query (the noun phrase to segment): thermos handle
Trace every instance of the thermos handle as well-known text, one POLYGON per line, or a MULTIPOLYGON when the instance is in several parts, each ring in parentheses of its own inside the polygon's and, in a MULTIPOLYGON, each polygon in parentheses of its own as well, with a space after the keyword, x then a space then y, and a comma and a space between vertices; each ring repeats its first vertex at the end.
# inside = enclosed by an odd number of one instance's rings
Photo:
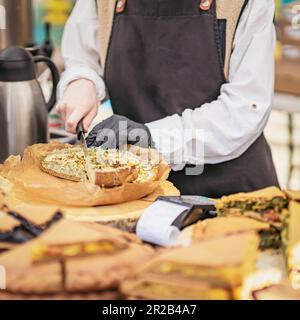
POLYGON ((55 106, 56 100, 57 87, 59 80, 59 74, 57 69, 54 63, 48 57, 42 56, 34 56, 33 59, 35 63, 44 62, 49 68, 51 72, 53 85, 51 96, 47 104, 48 112, 50 112, 53 108, 55 106))

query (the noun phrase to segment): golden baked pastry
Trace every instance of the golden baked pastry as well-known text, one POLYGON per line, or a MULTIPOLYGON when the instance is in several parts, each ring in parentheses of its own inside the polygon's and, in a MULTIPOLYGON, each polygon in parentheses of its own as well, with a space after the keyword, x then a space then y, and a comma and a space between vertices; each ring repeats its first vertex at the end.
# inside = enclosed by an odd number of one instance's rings
POLYGON ((61 220, 46 231, 38 238, 16 248, 0 256, 0 264, 6 268, 7 280, 7 288, 4 293, 16 295, 28 295, 32 296, 43 295, 55 295, 93 293, 115 290, 123 279, 132 273, 136 267, 148 261, 153 256, 154 251, 151 247, 142 244, 134 237, 128 237, 126 233, 112 228, 99 225, 95 227, 90 224, 61 220))
POLYGON ((57 177, 78 182, 87 180, 88 176, 93 183, 102 187, 115 187, 127 182, 144 182, 155 179, 157 175, 157 169, 148 162, 143 161, 137 156, 128 151, 112 150, 105 150, 97 148, 90 148, 88 151, 88 158, 86 162, 82 148, 78 147, 68 148, 53 151, 41 159, 41 169, 47 173, 57 177))
POLYGON ((249 232, 195 243, 188 247, 184 248, 168 250, 162 253, 143 267, 133 276, 122 283, 120 288, 125 295, 132 297, 148 299, 202 299, 234 299, 238 298, 238 292, 246 275, 256 270, 256 261, 258 253, 258 237, 254 232, 249 232))
POLYGON ((216 206, 219 216, 243 216, 255 219, 260 221, 267 222, 280 226, 282 222, 288 206, 288 199, 285 193, 276 187, 270 187, 258 191, 246 193, 240 193, 223 197, 216 202, 216 206))
POLYGON ((201 241, 239 233, 253 231, 257 233, 260 237, 260 249, 263 250, 272 248, 273 249, 277 249, 281 247, 281 232, 276 228, 269 223, 260 221, 253 219, 240 216, 235 217, 218 217, 214 219, 210 219, 199 222, 193 226, 193 241, 201 241))

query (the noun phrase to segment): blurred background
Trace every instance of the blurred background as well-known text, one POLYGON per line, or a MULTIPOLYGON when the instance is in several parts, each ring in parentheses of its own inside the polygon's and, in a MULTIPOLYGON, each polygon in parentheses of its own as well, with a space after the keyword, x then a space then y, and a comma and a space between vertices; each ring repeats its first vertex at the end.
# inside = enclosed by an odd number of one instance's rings
MULTIPOLYGON (((300 1, 290 0, 275 0, 277 9, 275 21, 278 37, 277 45, 274 54, 276 58, 276 90, 273 105, 274 109, 265 132, 271 145, 276 166, 282 187, 300 189, 300 18, 300 1)), ((40 54, 50 57, 61 73, 64 67, 60 52, 60 47, 64 26, 71 12, 76 0, 0 0, 0 4, 6 8, 7 22, 7 30, 0 30, 0 49, 13 45, 18 45, 28 48, 33 55, 40 54)), ((70 142, 75 137, 67 136, 58 115, 53 108, 49 115, 49 128, 52 139, 59 139, 63 142, 70 142)), ((39 79, 46 99, 50 96, 51 90, 50 71, 39 65, 39 79)), ((103 105, 101 117, 107 117, 111 112, 109 105, 103 105)))

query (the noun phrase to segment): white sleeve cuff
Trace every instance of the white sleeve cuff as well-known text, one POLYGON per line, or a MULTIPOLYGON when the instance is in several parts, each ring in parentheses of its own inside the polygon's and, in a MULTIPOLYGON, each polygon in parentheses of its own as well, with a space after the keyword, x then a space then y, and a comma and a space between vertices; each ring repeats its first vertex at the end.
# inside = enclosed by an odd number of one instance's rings
POLYGON ((184 148, 184 142, 182 130, 182 124, 181 119, 179 115, 175 114, 175 115, 168 117, 146 124, 150 131, 153 140, 155 144, 155 148, 161 153, 166 161, 167 161, 174 171, 178 171, 183 169, 185 167, 186 163, 184 148))
POLYGON ((104 82, 102 78, 92 69, 88 67, 82 66, 75 66, 77 67, 72 67, 68 69, 63 73, 57 89, 57 97, 59 101, 62 97, 65 91, 67 86, 72 82, 76 80, 82 79, 86 79, 92 81, 96 87, 97 97, 98 100, 101 101, 105 98, 106 94, 106 91, 104 82))
POLYGON ((174 171, 179 171, 184 169, 187 164, 201 166, 205 163, 204 144, 205 135, 203 130, 194 128, 190 126, 185 127, 181 117, 177 114, 146 124, 150 131, 156 148, 164 157, 174 171))

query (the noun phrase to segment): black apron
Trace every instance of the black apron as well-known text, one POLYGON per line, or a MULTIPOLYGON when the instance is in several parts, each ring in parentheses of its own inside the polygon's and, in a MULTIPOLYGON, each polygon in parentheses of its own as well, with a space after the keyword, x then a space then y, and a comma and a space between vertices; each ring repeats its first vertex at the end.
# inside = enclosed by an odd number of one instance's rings
MULTIPOLYGON (((205 103, 215 100, 220 94, 220 88, 226 81, 223 70, 224 58, 224 23, 222 32, 220 28, 221 24, 216 17, 216 7, 215 0, 208 12, 199 8, 200 0, 128 0, 123 12, 115 15, 105 69, 105 80, 115 113, 129 118, 137 122, 146 123, 157 120, 176 113, 180 114, 187 108, 196 108, 205 103)), ((205 165, 203 174, 194 176, 186 175, 184 170, 177 172, 172 171, 170 179, 183 194, 200 195, 215 197, 242 191, 250 191, 272 185, 278 185, 277 179, 269 147, 263 135, 239 158, 215 165, 205 165)))

